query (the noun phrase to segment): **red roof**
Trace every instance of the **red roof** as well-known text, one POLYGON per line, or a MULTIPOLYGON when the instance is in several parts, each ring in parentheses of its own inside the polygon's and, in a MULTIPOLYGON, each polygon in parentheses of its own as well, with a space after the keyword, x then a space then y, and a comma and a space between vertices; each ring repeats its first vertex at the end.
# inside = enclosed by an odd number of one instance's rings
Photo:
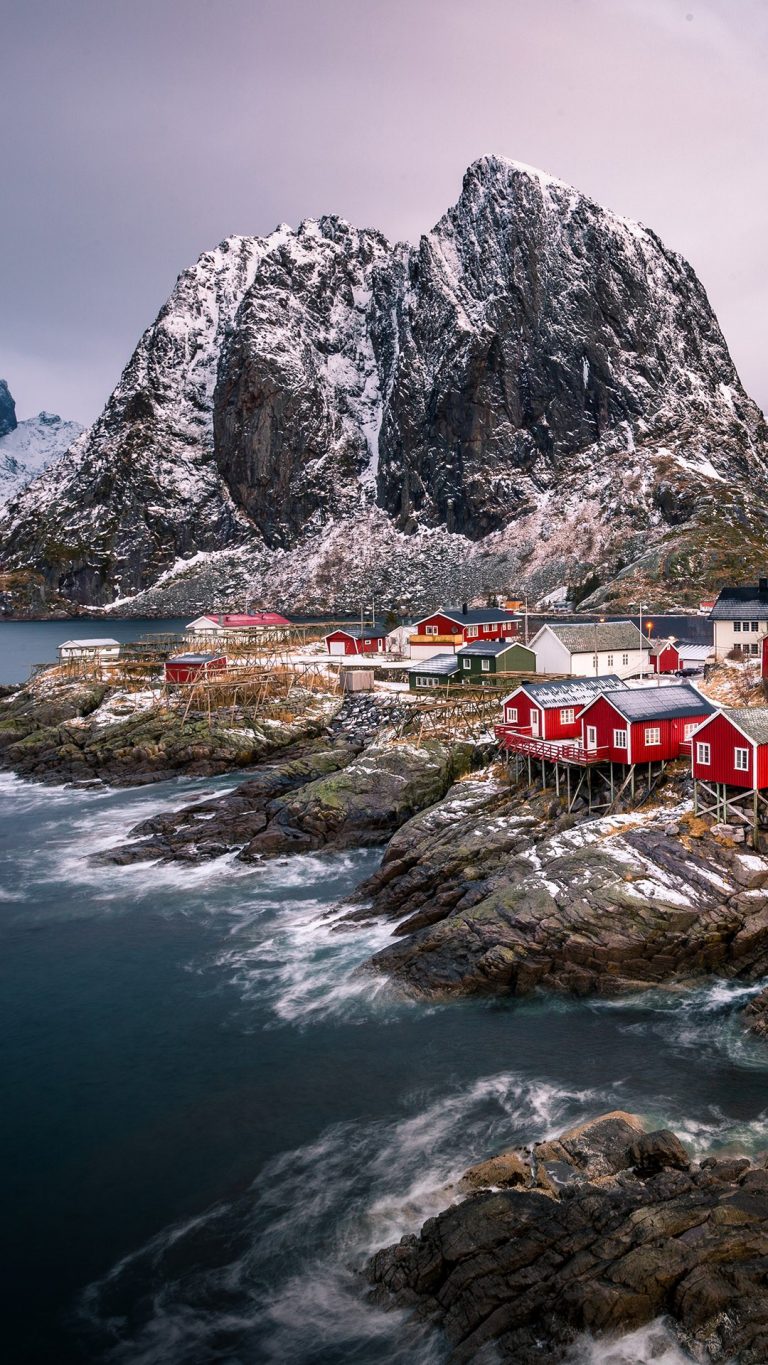
POLYGON ((205 618, 214 623, 221 623, 224 627, 235 628, 244 628, 264 626, 287 626, 291 624, 288 619, 278 613, 265 611, 250 614, 242 613, 226 613, 220 616, 214 613, 207 613, 205 618))

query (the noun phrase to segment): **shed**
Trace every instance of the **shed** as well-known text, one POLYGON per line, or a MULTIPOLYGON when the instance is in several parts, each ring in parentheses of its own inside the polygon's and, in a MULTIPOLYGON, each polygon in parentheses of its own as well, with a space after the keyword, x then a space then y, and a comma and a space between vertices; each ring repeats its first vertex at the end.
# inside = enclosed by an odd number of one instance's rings
POLYGON ((387 627, 381 621, 362 626, 339 627, 324 637, 328 654, 339 656, 361 654, 382 653, 386 652, 387 627))
POLYGON ((617 692, 608 692, 589 703, 581 713, 582 743, 587 753, 596 753, 603 760, 627 765, 642 762, 668 761, 689 753, 691 739, 698 726, 715 712, 716 707, 691 684, 682 682, 676 685, 627 688, 617 692))
POLYGON ((433 690, 446 687, 461 681, 459 660, 455 654, 447 653, 435 655, 416 664, 408 669, 409 690, 433 690))
POLYGON ((748 790, 768 788, 768 707, 749 708, 720 708, 697 728, 693 737, 692 772, 695 779, 703 782, 741 787, 748 790))
POLYGON ((654 673, 662 674, 679 672, 683 666, 680 653, 674 637, 656 640, 651 647, 650 662, 651 668, 654 673))
POLYGON ((513 673, 536 673, 536 657, 532 650, 517 641, 489 641, 479 640, 466 645, 459 649, 457 657, 460 661, 461 679, 464 684, 478 685, 495 684, 499 681, 498 675, 513 673))
POLYGON ((93 659, 101 661, 117 660, 121 648, 119 642, 112 638, 104 637, 102 638, 83 638, 68 640, 58 646, 58 655, 61 662, 76 659, 93 659))
POLYGON ((185 684, 197 682, 211 675, 225 671, 227 667, 227 660, 225 655, 216 652, 196 653, 191 652, 171 657, 165 662, 164 675, 166 684, 185 684))

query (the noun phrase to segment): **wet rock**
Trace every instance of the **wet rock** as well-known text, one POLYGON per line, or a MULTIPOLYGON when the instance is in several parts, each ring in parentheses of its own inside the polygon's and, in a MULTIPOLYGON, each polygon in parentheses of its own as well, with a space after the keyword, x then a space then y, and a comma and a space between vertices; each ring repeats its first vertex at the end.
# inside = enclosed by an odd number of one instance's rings
MULTIPOLYGON (((523 1170, 542 1160, 542 1153, 558 1153, 559 1177, 546 1192, 520 1179, 500 1188, 477 1190, 476 1185, 460 1185, 460 1200, 413 1234, 374 1255, 364 1269, 377 1305, 400 1307, 438 1326, 449 1344, 453 1365, 489 1358, 521 1365, 572 1360, 575 1344, 585 1331, 598 1338, 632 1331, 664 1315, 696 1359, 759 1365, 768 1358, 768 1292, 765 1272, 768 1256, 768 1172, 745 1159, 691 1163, 674 1133, 643 1134, 636 1117, 613 1113, 517 1155, 523 1170)), ((493 1158, 471 1171, 492 1170, 493 1158)), ((505 1153, 498 1160, 508 1163, 515 1153, 505 1153)))
POLYGON ((743 1014, 743 1020, 749 1031, 762 1038, 768 1038, 768 986, 746 1004, 743 1014))

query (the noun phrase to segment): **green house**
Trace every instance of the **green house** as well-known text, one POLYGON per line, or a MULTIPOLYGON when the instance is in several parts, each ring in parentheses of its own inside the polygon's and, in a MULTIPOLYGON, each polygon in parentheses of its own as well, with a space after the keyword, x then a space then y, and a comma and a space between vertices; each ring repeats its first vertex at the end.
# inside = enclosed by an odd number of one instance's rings
POLYGON ((445 688, 461 681, 459 660, 455 654, 439 653, 412 666, 408 671, 409 690, 436 690, 445 688))
POLYGON ((532 650, 517 641, 479 640, 459 649, 456 656, 459 663, 461 680, 465 684, 475 686, 497 683, 497 675, 519 673, 536 674, 536 657, 532 650))

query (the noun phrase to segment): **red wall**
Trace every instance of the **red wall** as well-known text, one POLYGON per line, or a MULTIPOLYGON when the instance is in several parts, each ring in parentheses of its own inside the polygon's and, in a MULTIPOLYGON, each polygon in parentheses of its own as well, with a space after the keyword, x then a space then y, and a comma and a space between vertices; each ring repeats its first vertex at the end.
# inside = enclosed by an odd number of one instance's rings
MULTIPOLYGON (((537 709, 531 699, 525 693, 521 692, 513 698, 504 706, 504 719, 506 723, 513 723, 520 732, 526 734, 531 734, 531 711, 537 709), (516 722, 510 722, 508 715, 509 707, 516 707, 518 712, 518 718, 516 722)), ((544 737, 541 733, 541 717, 540 719, 540 732, 539 737, 544 737)))
POLYGON ((762 639, 762 663, 761 674, 763 679, 768 678, 768 634, 762 639))
POLYGON ((598 753, 606 760, 622 763, 667 760, 690 753, 688 747, 683 747, 684 725, 705 719, 703 713, 697 716, 694 710, 690 715, 663 720, 626 721, 604 698, 598 698, 585 709, 582 718, 582 743, 586 746, 586 725, 594 725, 597 730, 598 753), (626 729, 629 733, 629 749, 616 748, 613 741, 613 729, 626 729), (645 732, 648 727, 659 728, 661 743, 649 745, 645 744, 645 732))
POLYGON ((560 706, 545 708, 544 713, 545 737, 549 740, 556 740, 570 738, 578 738, 581 733, 581 725, 580 716, 581 706, 577 704, 572 707, 575 718, 572 723, 562 722, 560 718, 560 711, 568 708, 560 706))
POLYGON ((752 746, 724 715, 717 715, 694 740, 692 771, 694 776, 705 781, 724 783, 747 788, 757 785, 761 787, 768 786, 768 746, 758 746, 758 765, 757 784, 754 780, 754 759, 752 755, 752 746), (747 747, 750 751, 749 769, 745 771, 736 770, 734 764, 734 749, 747 747), (695 745, 700 741, 711 745, 711 765, 703 765, 697 760, 695 745))
POLYGON ((208 674, 225 671, 227 666, 226 658, 222 655, 220 658, 210 661, 207 665, 197 664, 174 664, 167 661, 165 665, 165 681, 176 683, 190 683, 200 680, 208 674))
POLYGON ((330 653, 330 644, 339 642, 345 644, 345 654, 350 655, 366 653, 375 653, 384 652, 386 646, 385 641, 387 637, 373 637, 362 640, 352 637, 342 630, 338 630, 326 636, 326 649, 330 653), (382 643, 380 651, 378 645, 379 638, 382 643))
POLYGON ((654 672, 661 673, 667 673, 676 672, 681 669, 681 663, 679 653, 676 647, 669 645, 657 656, 651 655, 651 665, 654 672))
POLYGON ((629 723, 602 697, 598 697, 586 707, 581 717, 581 728, 582 744, 586 747, 587 726, 594 726, 597 731, 597 753, 601 759, 625 763, 629 762, 628 750, 614 748, 613 739, 613 729, 630 729, 629 723))
POLYGON ((505 639, 516 637, 518 633, 517 622, 493 622, 484 628, 481 623, 476 626, 477 633, 471 636, 467 635, 467 625, 453 621, 439 613, 435 614, 419 623, 416 629, 417 635, 427 635, 427 625, 438 627, 438 634, 443 635, 462 633, 465 641, 505 639))

